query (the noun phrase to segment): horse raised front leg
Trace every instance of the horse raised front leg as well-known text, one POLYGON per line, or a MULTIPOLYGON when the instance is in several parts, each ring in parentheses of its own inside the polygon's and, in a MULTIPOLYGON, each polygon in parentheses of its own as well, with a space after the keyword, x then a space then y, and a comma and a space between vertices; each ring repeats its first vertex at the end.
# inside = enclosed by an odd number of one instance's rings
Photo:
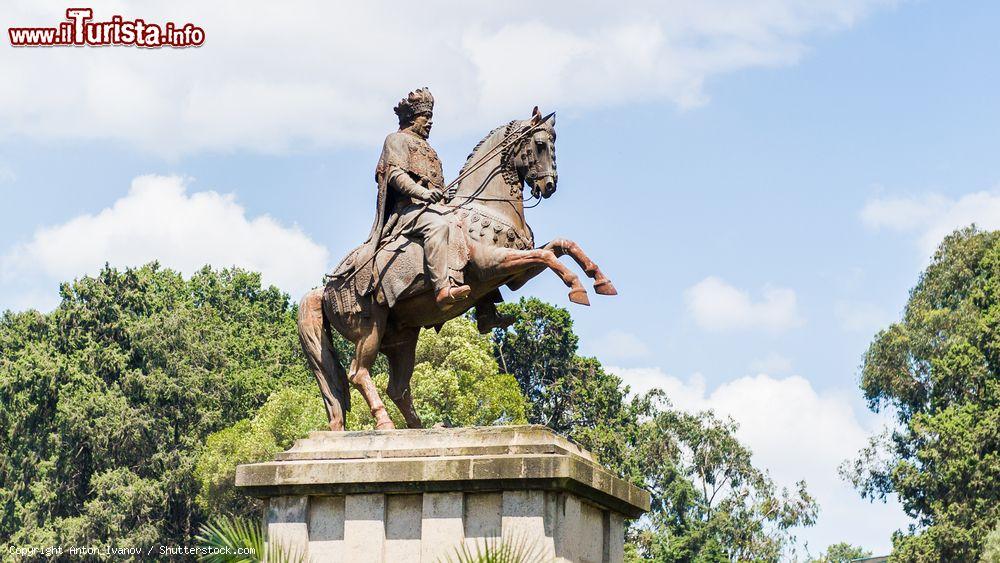
POLYGON ((554 251, 547 248, 541 248, 530 250, 508 250, 500 264, 500 269, 522 273, 507 285, 514 290, 545 268, 549 268, 558 275, 565 285, 570 288, 569 297, 571 302, 583 305, 590 305, 586 289, 580 283, 578 277, 559 261, 554 251))
POLYGON ((594 280, 594 288, 596 293, 603 295, 617 295, 616 289, 609 279, 605 276, 598 266, 584 253, 577 243, 569 239, 560 238, 552 241, 543 247, 554 251, 557 257, 568 254, 590 278, 594 280))
MULTIPOLYGON (((541 249, 550 250, 558 257, 569 254, 590 278, 594 279, 594 288, 597 293, 603 295, 617 295, 616 288, 600 269, 582 250, 574 241, 567 239, 556 239, 541 247, 541 249)), ((544 270, 546 266, 535 266, 507 283, 508 288, 515 290, 519 289, 531 279, 544 270)))
POLYGON ((370 375, 370 369, 377 357, 381 339, 384 333, 388 312, 383 310, 377 310, 361 329, 362 335, 356 345, 356 352, 350 368, 349 379, 359 391, 369 405, 371 413, 375 420, 377 430, 395 428, 379 395, 376 387, 370 375))

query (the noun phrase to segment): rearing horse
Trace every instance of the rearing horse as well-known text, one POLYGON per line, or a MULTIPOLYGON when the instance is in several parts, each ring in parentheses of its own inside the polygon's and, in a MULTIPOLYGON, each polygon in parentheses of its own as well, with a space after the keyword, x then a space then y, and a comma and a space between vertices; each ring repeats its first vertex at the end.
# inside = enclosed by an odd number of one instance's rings
MULTIPOLYGON (((369 374, 379 352, 387 356, 389 368, 388 395, 400 410, 409 428, 421 428, 421 422, 414 408, 410 388, 420 328, 439 325, 468 311, 479 299, 504 285, 514 291, 545 269, 552 269, 569 288, 569 300, 575 303, 589 305, 588 296, 578 277, 557 259, 568 253, 593 281, 597 294, 616 295, 614 285, 571 239, 557 239, 535 249, 532 232, 524 217, 523 187, 528 184, 533 198, 549 198, 557 189, 554 118, 544 121, 536 107, 530 120, 513 121, 490 132, 474 149, 459 176, 460 181, 449 204, 452 220, 464 238, 468 259, 464 272, 473 294, 468 299, 445 311, 438 308, 428 284, 415 274, 416 286, 407 290, 391 308, 383 300, 371 299, 365 314, 340 311, 330 281, 325 288, 309 291, 301 301, 298 316, 299 338, 322 393, 331 431, 344 430, 345 413, 349 408, 349 383, 356 387, 369 405, 378 430, 395 428, 369 374), (348 373, 341 364, 328 331, 331 327, 357 346, 348 373)), ((382 283, 394 275, 391 259, 381 277, 382 283)), ((382 253, 395 251, 386 247, 382 253)))

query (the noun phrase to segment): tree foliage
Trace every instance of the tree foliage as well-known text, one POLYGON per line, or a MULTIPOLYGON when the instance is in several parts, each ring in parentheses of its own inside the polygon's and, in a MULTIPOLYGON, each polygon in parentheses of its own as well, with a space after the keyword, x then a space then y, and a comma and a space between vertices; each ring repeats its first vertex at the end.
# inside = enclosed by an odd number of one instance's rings
POLYGON ((841 542, 829 546, 826 551, 820 554, 819 557, 809 560, 809 563, 848 563, 854 560, 870 557, 872 552, 863 548, 845 542, 841 542))
POLYGON ((911 293, 902 319, 877 334, 863 360, 861 386, 872 410, 888 408, 895 412, 899 429, 874 441, 844 472, 866 497, 882 498, 891 493, 897 494, 906 512, 918 522, 907 532, 894 534, 892 559, 902 561, 976 561, 986 537, 1000 519, 1000 308, 1000 232, 980 232, 972 228, 956 232, 945 239, 911 293))
POLYGON ((794 545, 793 527, 814 525, 818 510, 816 502, 808 493, 804 482, 798 482, 792 490, 778 487, 766 472, 752 465, 752 453, 735 438, 736 424, 731 419, 721 420, 709 412, 689 413, 673 410, 665 403, 640 427, 643 435, 637 454, 646 484, 654 499, 649 525, 634 536, 644 552, 657 561, 777 561, 786 556, 794 545))
POLYGON ((1000 563, 1000 522, 998 522, 996 527, 988 534, 984 543, 981 559, 982 563, 1000 563))
POLYGON ((577 355, 578 340, 568 312, 535 299, 523 299, 518 303, 504 305, 504 312, 517 320, 508 330, 494 333, 495 353, 502 368, 513 374, 532 407, 529 421, 550 426, 594 452, 606 467, 653 493, 653 509, 648 524, 632 528, 630 553, 633 560, 682 561, 779 560, 793 543, 792 528, 814 524, 818 508, 802 481, 791 491, 778 488, 767 474, 753 465, 750 451, 735 438, 736 424, 731 420, 720 420, 710 413, 684 413, 673 408, 660 391, 630 399, 628 387, 616 376, 604 370, 598 360, 577 355))
MULTIPOLYGON (((62 302, 53 313, 4 313, 0 326, 0 542, 22 545, 145 545, 189 543, 203 524, 222 514, 255 515, 257 506, 232 488, 236 465, 269 459, 310 430, 324 428, 326 415, 297 343, 294 308, 278 289, 261 287, 259 276, 245 271, 204 269, 189 279, 153 265, 120 271, 111 268, 62 286, 62 302)), ((791 492, 778 489, 765 472, 752 465, 750 452, 735 438, 736 423, 709 415, 677 412, 659 392, 636 397, 595 358, 580 357, 568 312, 530 298, 503 307, 518 320, 510 329, 483 338, 467 318, 446 323, 440 332, 423 330, 418 346, 412 393, 424 424, 456 426, 535 423, 547 425, 591 450, 610 470, 654 493, 654 513, 631 531, 630 556, 661 561, 776 560, 790 544, 792 527, 810 524, 817 508, 801 484, 791 492)), ((371 428, 374 421, 356 390, 347 419, 349 429, 371 428)), ((372 372, 379 387, 386 385, 385 362, 379 361, 372 372)), ((349 346, 339 337, 335 344, 349 362, 349 346)), ((390 416, 402 427, 402 417, 390 402, 390 416)))
POLYGON ((0 541, 23 545, 86 545, 97 540, 109 545, 150 545, 160 542, 188 542, 204 520, 206 512, 193 501, 198 487, 194 474, 195 457, 206 436, 254 413, 275 389, 308 381, 297 343, 293 310, 280 290, 261 287, 259 275, 237 270, 202 270, 189 279, 154 265, 121 271, 105 267, 96 277, 85 277, 61 287, 62 302, 51 314, 4 312, 0 328, 0 541))
MULTIPOLYGON (((482 426, 525 423, 528 405, 511 376, 501 372, 491 353, 492 349, 490 341, 476 330, 474 323, 465 318, 459 318, 446 323, 439 332, 425 329, 421 331, 416 351, 414 372, 411 382, 411 391, 418 414, 425 427, 440 425, 459 427, 464 426, 482 426)), ((356 389, 352 389, 351 408, 346 418, 346 425, 349 430, 374 429, 375 423, 364 400, 356 389)), ((384 391, 388 382, 388 372, 383 358, 373 366, 371 373, 377 387, 384 391)), ((397 428, 406 428, 406 423, 402 415, 391 401, 386 401, 387 410, 397 428)), ((350 356, 346 355, 342 359, 347 362, 350 356)))
POLYGON ((276 454, 289 448, 295 440, 302 437, 312 430, 323 429, 326 425, 326 414, 320 402, 316 401, 316 389, 293 387, 275 391, 252 418, 240 420, 234 425, 209 435, 196 461, 194 476, 198 483, 197 503, 207 514, 253 516, 260 507, 260 503, 236 490, 234 483, 237 465, 272 460, 276 454))
POLYGON ((598 359, 578 356, 577 351, 579 338, 573 331, 572 319, 566 309, 553 306, 534 298, 501 305, 501 313, 514 317, 515 323, 505 331, 493 331, 494 352, 501 369, 514 377, 530 406, 527 416, 530 423, 545 425, 583 445, 613 471, 636 484, 643 485, 643 476, 636 456, 632 455, 640 442, 639 419, 650 412, 651 404, 646 398, 628 399, 628 390, 619 377, 604 370, 598 359))
MULTIPOLYGON (((416 352, 416 363, 412 384, 412 391, 418 414, 426 427, 440 423, 449 426, 476 426, 526 423, 529 404, 521 393, 513 377, 501 371, 492 353, 492 346, 489 339, 479 334, 474 323, 463 317, 445 324, 439 333, 432 330, 422 330, 416 352)), ((398 427, 404 427, 402 416, 393 408, 392 415, 398 427)))
MULTIPOLYGON (((491 343, 478 333, 473 323, 463 318, 446 323, 439 334, 429 329, 422 331, 418 345, 412 391, 419 414, 426 425, 441 423, 456 426, 511 424, 525 424, 526 403, 511 376, 500 373, 491 353, 491 343)), ((313 383, 306 387, 284 389, 273 393, 256 415, 210 435, 198 458, 195 473, 200 485, 197 504, 213 513, 253 517, 260 505, 235 489, 234 482, 237 465, 270 460, 312 430, 326 430, 326 415, 313 383)), ((349 430, 372 429, 375 423, 363 399, 355 390, 347 421, 349 430)), ((376 385, 384 389, 388 376, 383 364, 373 370, 376 385)), ((399 428, 405 427, 401 413, 389 402, 390 415, 399 428)))

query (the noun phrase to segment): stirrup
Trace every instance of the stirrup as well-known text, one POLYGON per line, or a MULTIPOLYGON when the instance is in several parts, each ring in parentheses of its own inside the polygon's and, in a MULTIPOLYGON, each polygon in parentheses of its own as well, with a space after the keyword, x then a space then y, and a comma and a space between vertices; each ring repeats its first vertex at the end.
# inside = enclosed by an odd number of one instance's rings
POLYGON ((471 288, 467 285, 461 285, 459 286, 450 286, 439 291, 435 297, 437 305, 441 308, 445 310, 455 304, 465 300, 471 295, 471 288))

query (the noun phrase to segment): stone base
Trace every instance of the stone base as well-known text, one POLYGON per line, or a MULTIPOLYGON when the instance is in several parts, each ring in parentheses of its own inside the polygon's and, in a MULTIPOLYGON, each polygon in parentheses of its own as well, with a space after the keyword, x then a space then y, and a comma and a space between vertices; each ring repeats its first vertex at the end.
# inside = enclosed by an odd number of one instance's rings
POLYGON ((491 541, 522 542, 535 551, 541 560, 596 563, 623 561, 624 518, 636 518, 649 509, 649 494, 617 478, 598 465, 589 453, 542 426, 345 432, 314 432, 272 462, 239 466, 235 484, 248 493, 265 499, 264 520, 269 538, 307 554, 312 561, 359 562, 433 562, 453 557, 463 544, 473 553, 491 541))

